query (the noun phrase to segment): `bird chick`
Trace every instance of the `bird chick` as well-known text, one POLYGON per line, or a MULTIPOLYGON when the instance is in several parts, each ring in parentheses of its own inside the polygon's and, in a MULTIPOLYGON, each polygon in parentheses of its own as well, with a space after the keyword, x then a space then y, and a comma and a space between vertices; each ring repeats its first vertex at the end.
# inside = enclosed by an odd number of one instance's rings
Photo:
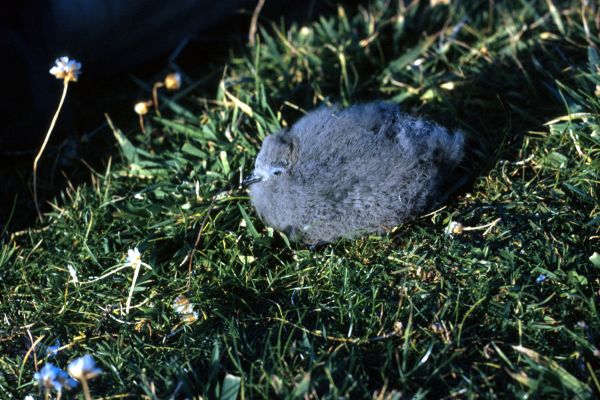
POLYGON ((341 238, 352 238, 366 233, 382 232, 416 217, 440 201, 442 184, 452 170, 461 160, 463 155, 464 137, 460 131, 450 132, 436 123, 401 113, 398 105, 378 102, 373 102, 342 109, 338 107, 321 107, 309 113, 290 127, 266 137, 256 159, 254 172, 243 182, 249 186, 251 203, 264 223, 287 234, 290 239, 308 244, 326 243, 341 238))

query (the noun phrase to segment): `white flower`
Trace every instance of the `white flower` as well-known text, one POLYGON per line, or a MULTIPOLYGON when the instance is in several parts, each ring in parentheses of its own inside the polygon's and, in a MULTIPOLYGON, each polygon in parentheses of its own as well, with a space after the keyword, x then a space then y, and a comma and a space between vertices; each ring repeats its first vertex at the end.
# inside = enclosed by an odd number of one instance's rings
POLYGON ((414 60, 412 64, 414 67, 418 67, 424 63, 425 61, 425 59, 423 58, 419 58, 415 60, 414 60))
POLYGON ((24 400, 35 400, 33 396, 29 395, 25 396, 24 400))
POLYGON ((453 221, 445 228, 445 233, 448 235, 454 236, 455 235, 459 235, 463 233, 464 229, 463 225, 459 222, 453 221))
POLYGON ((194 312, 193 307, 188 298, 182 295, 180 295, 174 300, 173 304, 173 308, 176 313, 180 315, 192 314, 194 312))
POLYGON ((304 26, 300 29, 299 33, 301 36, 305 36, 305 37, 311 34, 312 33, 312 29, 306 26, 304 26))
POLYGON ((133 249, 128 249, 128 255, 126 261, 126 266, 128 265, 134 268, 134 272, 132 282, 130 289, 129 294, 126 301, 126 314, 130 313, 129 312, 131 301, 137 280, 140 268, 142 265, 150 269, 153 269, 147 264, 141 261, 141 255, 137 247, 133 249))
POLYGON ((49 71, 50 74, 54 75, 57 79, 61 79, 74 82, 78 80, 79 76, 81 73, 81 64, 75 60, 71 60, 67 57, 61 57, 55 60, 55 64, 49 71))
MULTIPOLYGON (((66 372, 50 363, 46 363, 40 371, 34 374, 34 378, 37 384, 47 389, 52 389, 53 387, 56 391, 61 392, 65 388, 69 390, 74 388, 77 386, 77 382, 69 376, 66 372)), ((24 398, 27 400, 28 397, 24 398)))
POLYGON ((57 372, 55 383, 55 389, 60 392, 64 387, 68 390, 74 389, 78 383, 75 379, 72 378, 64 371, 60 369, 57 372))
POLYGON ((194 311, 192 313, 183 315, 182 317, 182 321, 189 324, 190 323, 195 322, 198 318, 198 312, 194 311))
POLYGON ((173 305, 174 310, 180 317, 183 322, 187 323, 191 323, 197 320, 199 315, 197 311, 194 311, 194 306, 190 302, 188 298, 182 295, 180 295, 174 300, 173 305))
POLYGON ((76 379, 81 380, 87 380, 92 379, 102 373, 101 369, 97 368, 94 359, 89 355, 87 354, 82 357, 76 359, 70 362, 68 366, 68 371, 70 375, 76 379))
POLYGON ((34 378, 37 384, 47 389, 51 389, 56 385, 57 381, 56 382, 57 375, 60 370, 52 364, 48 363, 39 371, 34 374, 34 378))
POLYGON ((137 247, 133 248, 135 249, 130 249, 128 250, 128 254, 126 262, 135 268, 139 268, 139 267, 142 263, 141 259, 141 255, 137 247))
POLYGON ((79 282, 78 279, 77 272, 74 267, 70 264, 68 264, 67 267, 73 283, 76 284, 79 282))
POLYGON ((61 345, 59 340, 58 339, 56 339, 54 345, 46 347, 46 356, 49 357, 53 357, 57 355, 57 354, 60 350, 61 345))

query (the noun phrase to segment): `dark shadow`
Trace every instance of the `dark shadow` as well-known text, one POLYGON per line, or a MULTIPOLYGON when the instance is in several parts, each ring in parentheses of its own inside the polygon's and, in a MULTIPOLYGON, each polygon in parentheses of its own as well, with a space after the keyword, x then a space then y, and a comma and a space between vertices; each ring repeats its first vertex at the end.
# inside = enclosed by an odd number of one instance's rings
MULTIPOLYGON (((239 0, 239 6, 220 11, 219 18, 205 23, 200 31, 189 34, 189 29, 179 29, 180 37, 161 41, 154 32, 146 33, 151 40, 142 43, 138 52, 131 53, 133 49, 108 43, 106 52, 115 60, 102 59, 103 48, 81 49, 92 62, 83 65, 83 73, 79 81, 70 85, 67 100, 38 170, 40 204, 45 212, 51 209, 48 203, 70 185, 75 186, 89 179, 92 168, 102 172, 109 157, 115 154, 114 139, 110 129, 106 128, 104 113, 109 114, 116 125, 125 132, 138 128, 137 117, 133 112, 133 104, 149 97, 147 89, 140 86, 140 82, 149 86, 175 69, 184 73, 184 84, 188 85, 208 77, 212 83, 201 85, 194 94, 213 99, 220 78, 220 74, 231 54, 231 50, 242 52, 247 42, 250 19, 257 1, 239 0), (144 50, 158 45, 162 50, 158 52, 144 50), (118 61, 116 67, 111 66, 112 61, 118 61)), ((33 160, 49 124, 62 90, 62 83, 46 73, 53 59, 64 53, 40 56, 41 50, 31 51, 26 43, 3 34, 2 47, 18 49, 22 44, 30 54, 22 57, 15 53, 13 59, 26 58, 25 66, 10 65, 20 71, 5 92, 16 93, 7 99, 0 126, 0 233, 6 230, 18 231, 32 225, 36 218, 32 192, 31 173, 33 160)), ((269 21, 283 21, 287 27, 293 22, 303 24, 335 11, 336 7, 329 1, 313 1, 291 4, 283 0, 267 1, 260 15, 260 25, 267 26, 269 21)), ((24 29, 28 36, 39 35, 42 30, 52 28, 35 24, 41 11, 29 10, 25 5, 20 13, 32 12, 31 20, 20 23, 0 21, 0 32, 24 29)), ((144 37, 131 39, 128 43, 135 43, 144 37)), ((177 22, 165 21, 167 28, 177 22)), ((73 51, 67 54, 77 58, 77 54, 73 51)), ((113 40, 118 41, 118 31, 113 40)), ((121 22, 122 28, 128 24, 121 22)))

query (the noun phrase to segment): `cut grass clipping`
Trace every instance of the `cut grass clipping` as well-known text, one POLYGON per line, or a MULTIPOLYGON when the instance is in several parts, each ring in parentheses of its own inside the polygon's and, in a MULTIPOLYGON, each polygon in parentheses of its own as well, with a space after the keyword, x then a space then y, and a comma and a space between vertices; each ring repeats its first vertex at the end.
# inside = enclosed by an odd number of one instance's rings
MULTIPOLYGON (((372 0, 355 9, 342 7, 306 26, 284 26, 260 20, 254 48, 237 48, 226 66, 216 65, 211 76, 192 77, 204 81, 185 96, 161 100, 162 116, 146 115, 146 134, 113 130, 120 153, 92 175, 90 184, 69 188, 56 199, 41 228, 5 240, 0 249, 0 398, 42 397, 32 377, 48 361, 64 370, 69 360, 89 353, 104 372, 89 384, 93 396, 107 398, 342 398, 592 398, 600 395, 599 243, 600 100, 599 11, 593 2, 522 1, 404 2, 372 0), (251 210, 246 193, 238 187, 265 135, 293 122, 306 110, 331 101, 346 104, 377 98, 398 102, 409 112, 423 114, 468 133, 470 149, 454 196, 445 207, 385 235, 338 242, 313 252, 289 243, 286 237, 265 227, 251 210), (133 277, 132 268, 123 268, 105 279, 96 279, 125 264, 127 251, 137 247, 143 264, 131 293, 130 313, 124 312, 133 277)), ((80 388, 62 395, 81 398, 80 388)))

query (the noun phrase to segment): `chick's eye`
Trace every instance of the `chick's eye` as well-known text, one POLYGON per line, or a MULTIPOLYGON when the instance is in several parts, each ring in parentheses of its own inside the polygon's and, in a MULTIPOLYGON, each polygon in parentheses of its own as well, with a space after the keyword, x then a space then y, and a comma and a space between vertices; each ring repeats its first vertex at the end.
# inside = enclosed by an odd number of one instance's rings
POLYGON ((276 170, 272 173, 277 176, 281 175, 282 171, 280 170, 276 170))

